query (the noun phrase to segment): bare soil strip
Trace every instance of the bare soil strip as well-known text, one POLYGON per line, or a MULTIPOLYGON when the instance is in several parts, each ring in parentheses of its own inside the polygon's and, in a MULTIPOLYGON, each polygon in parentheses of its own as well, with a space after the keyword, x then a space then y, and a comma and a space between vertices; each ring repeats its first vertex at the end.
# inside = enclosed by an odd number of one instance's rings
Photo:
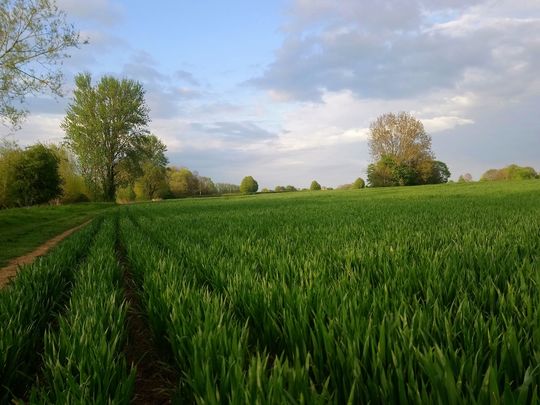
POLYGON ((128 335, 128 341, 124 349, 125 356, 128 364, 133 364, 137 367, 134 395, 131 404, 171 404, 179 379, 177 372, 166 362, 164 353, 155 345, 152 333, 144 317, 135 282, 129 269, 122 246, 118 243, 117 248, 118 259, 123 270, 124 280, 125 297, 129 305, 127 317, 128 335))
POLYGON ((11 260, 4 268, 0 269, 0 288, 3 288, 9 281, 9 280, 15 276, 20 266, 32 263, 37 257, 45 255, 48 251, 64 239, 76 231, 80 229, 92 221, 91 219, 82 224, 68 230, 54 237, 41 245, 32 252, 11 260))

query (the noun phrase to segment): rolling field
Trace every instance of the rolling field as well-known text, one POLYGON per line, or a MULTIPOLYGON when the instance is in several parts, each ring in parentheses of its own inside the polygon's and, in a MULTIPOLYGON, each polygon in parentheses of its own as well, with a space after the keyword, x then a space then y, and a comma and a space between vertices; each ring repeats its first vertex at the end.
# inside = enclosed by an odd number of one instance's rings
POLYGON ((11 285, 0 292, 0 402, 19 396, 33 403, 126 403, 142 401, 136 387, 144 384, 127 354, 132 343, 128 311, 135 304, 128 293, 132 283, 143 318, 154 337, 152 341, 175 376, 169 398, 178 403, 352 403, 537 403, 540 391, 540 180, 325 192, 313 192, 183 200, 111 208, 38 261, 24 268, 11 285))

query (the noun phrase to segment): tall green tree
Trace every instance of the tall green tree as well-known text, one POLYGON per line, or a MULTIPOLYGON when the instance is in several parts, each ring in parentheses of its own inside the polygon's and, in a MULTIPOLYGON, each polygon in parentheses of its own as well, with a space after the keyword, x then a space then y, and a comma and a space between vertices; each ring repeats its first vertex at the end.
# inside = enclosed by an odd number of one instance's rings
POLYGON ((45 92, 49 92, 56 95, 61 95, 62 74, 61 65, 63 59, 67 57, 67 50, 79 45, 79 35, 72 25, 66 22, 65 13, 58 9, 54 0, 0 0, 0 120, 16 127, 28 112, 23 107, 26 96, 45 92))
POLYGON ((317 181, 313 180, 310 186, 310 190, 315 191, 321 190, 321 186, 317 181))
POLYGON ((110 76, 103 76, 98 84, 93 86, 90 74, 78 74, 75 80, 76 85, 73 101, 69 106, 62 126, 66 134, 65 139, 67 144, 77 156, 86 179, 103 199, 107 201, 114 201, 116 190, 121 182, 119 175, 122 161, 126 159, 144 160, 144 155, 141 151, 141 144, 148 133, 149 111, 144 98, 144 91, 142 85, 135 81, 127 79, 119 80, 110 76))

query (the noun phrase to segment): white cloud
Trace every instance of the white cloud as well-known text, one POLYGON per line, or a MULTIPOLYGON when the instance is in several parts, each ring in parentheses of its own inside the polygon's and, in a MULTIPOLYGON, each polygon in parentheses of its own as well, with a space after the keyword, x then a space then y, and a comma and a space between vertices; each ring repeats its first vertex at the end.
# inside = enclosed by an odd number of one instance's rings
POLYGON ((57 4, 59 8, 67 13, 71 17, 75 17, 81 19, 94 21, 106 25, 111 25, 117 23, 123 16, 123 7, 117 2, 110 0, 93 0, 89 1, 83 0, 57 0, 57 4))

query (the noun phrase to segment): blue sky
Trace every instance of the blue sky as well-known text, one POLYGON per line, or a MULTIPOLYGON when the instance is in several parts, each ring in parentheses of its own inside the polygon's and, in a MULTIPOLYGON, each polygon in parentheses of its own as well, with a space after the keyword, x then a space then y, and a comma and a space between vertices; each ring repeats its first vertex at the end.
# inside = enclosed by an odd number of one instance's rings
POLYGON ((476 178, 489 168, 515 163, 540 168, 540 122, 537 118, 540 101, 540 2, 536 0, 345 0, 212 1, 164 1, 58 0, 58 4, 88 41, 64 63, 66 97, 54 102, 47 95, 29 99, 30 115, 21 130, 12 135, 22 143, 61 141, 63 134, 59 127, 73 86, 73 75, 86 70, 97 80, 103 73, 138 80, 144 84, 151 113, 150 129, 167 144, 171 165, 186 166, 217 181, 239 183, 243 176, 252 174, 263 188, 291 184, 304 188, 314 179, 327 186, 336 186, 364 176, 370 160, 367 145, 367 128, 378 115, 388 112, 409 111, 422 120, 433 139, 434 154, 449 165, 454 178, 468 171, 476 178))

